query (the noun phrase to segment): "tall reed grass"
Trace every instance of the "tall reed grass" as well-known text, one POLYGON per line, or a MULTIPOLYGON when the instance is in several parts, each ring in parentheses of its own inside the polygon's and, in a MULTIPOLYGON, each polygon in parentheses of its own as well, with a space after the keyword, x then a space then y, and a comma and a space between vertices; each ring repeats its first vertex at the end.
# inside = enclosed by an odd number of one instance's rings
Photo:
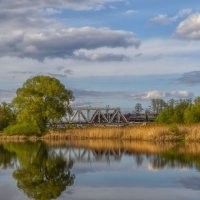
POLYGON ((167 125, 158 125, 152 124, 154 125, 132 125, 121 127, 92 127, 78 128, 62 131, 52 131, 42 137, 38 137, 34 136, 30 137, 22 136, 6 136, 4 135, 0 136, 0 140, 39 140, 37 139, 46 140, 86 140, 90 139, 101 140, 120 140, 124 141, 128 140, 147 141, 157 142, 176 141, 180 141, 200 142, 200 124, 190 125, 177 125, 177 127, 171 127, 167 125))
POLYGON ((48 140, 55 139, 91 139, 112 139, 129 140, 152 141, 173 141, 182 140, 184 139, 189 141, 190 140, 200 141, 200 125, 185 126, 183 125, 177 126, 177 128, 176 132, 173 132, 173 128, 172 131, 169 126, 163 125, 133 125, 135 126, 115 127, 93 127, 74 129, 64 132, 51 132, 43 137, 48 140))

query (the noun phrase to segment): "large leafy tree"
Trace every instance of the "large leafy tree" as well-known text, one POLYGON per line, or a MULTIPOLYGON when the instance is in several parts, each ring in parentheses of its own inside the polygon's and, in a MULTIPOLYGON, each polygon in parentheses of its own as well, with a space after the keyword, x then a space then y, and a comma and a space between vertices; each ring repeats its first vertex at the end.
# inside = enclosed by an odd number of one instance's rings
POLYGON ((70 108, 69 104, 72 99, 73 101, 73 95, 71 91, 65 88, 65 87, 60 81, 55 78, 47 76, 36 76, 29 79, 24 83, 22 87, 17 90, 17 96, 14 98, 13 103, 17 111, 17 119, 18 123, 26 121, 30 122, 38 126, 41 132, 42 133, 46 131, 47 125, 50 121, 53 122, 60 120, 67 112, 70 112, 70 108))

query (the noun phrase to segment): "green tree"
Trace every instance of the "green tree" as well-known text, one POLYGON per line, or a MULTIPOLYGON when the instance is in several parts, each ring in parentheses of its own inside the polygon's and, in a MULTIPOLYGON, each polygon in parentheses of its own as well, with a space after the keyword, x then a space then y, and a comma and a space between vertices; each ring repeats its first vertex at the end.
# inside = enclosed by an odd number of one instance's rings
POLYGON ((184 116, 185 123, 191 124, 194 123, 199 123, 200 121, 200 104, 194 104, 196 105, 192 105, 188 107, 185 111, 184 116))
POLYGON ((46 130, 49 122, 56 122, 62 119, 62 118, 66 113, 71 111, 69 104, 72 99, 73 101, 73 95, 71 91, 66 89, 64 85, 60 83, 60 81, 55 78, 47 76, 36 76, 29 79, 23 84, 23 87, 17 90, 17 95, 12 102, 16 109, 17 113, 17 123, 21 123, 25 121, 30 122, 39 128, 41 133, 44 133, 46 130))
POLYGON ((157 123, 171 124, 174 123, 174 118, 173 120, 174 113, 174 109, 172 108, 166 108, 164 111, 159 114, 156 120, 157 123))
POLYGON ((10 105, 4 102, 0 104, 0 131, 1 131, 15 120, 15 115, 10 105))
POLYGON ((185 123, 185 111, 191 106, 191 102, 193 102, 189 99, 184 99, 186 100, 181 100, 177 101, 175 105, 173 107, 171 106, 166 107, 158 116, 156 121, 159 123, 164 123, 168 124, 177 123, 181 123, 179 124, 185 123))

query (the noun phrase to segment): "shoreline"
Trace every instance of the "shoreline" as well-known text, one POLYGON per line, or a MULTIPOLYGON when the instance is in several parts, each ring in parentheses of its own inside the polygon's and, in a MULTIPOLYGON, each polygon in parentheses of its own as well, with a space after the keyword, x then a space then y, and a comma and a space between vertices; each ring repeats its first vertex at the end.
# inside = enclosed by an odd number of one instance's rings
POLYGON ((55 131, 51 131, 45 135, 40 137, 34 136, 14 135, 10 136, 2 135, 0 137, 0 141, 47 141, 64 140, 62 141, 75 140, 116 140, 127 141, 131 140, 139 141, 162 142, 175 142, 179 141, 194 142, 200 142, 200 124, 190 125, 177 125, 177 130, 173 130, 169 125, 159 125, 152 124, 148 125, 135 125, 120 127, 94 127, 76 128, 67 130, 55 131))

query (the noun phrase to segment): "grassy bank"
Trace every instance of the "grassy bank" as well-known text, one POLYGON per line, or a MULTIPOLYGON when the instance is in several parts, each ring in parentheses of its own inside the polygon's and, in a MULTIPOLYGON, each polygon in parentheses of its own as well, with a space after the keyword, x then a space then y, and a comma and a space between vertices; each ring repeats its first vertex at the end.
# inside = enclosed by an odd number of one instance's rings
POLYGON ((179 126, 171 125, 173 126, 165 125, 152 125, 132 125, 121 127, 96 127, 76 128, 68 130, 63 131, 52 131, 42 137, 38 137, 32 136, 33 137, 20 136, 14 135, 16 136, 9 136, 1 135, 0 140, 8 141, 11 140, 11 141, 26 140, 26 139, 34 141, 35 140, 45 140, 49 141, 54 140, 84 140, 89 139, 108 140, 112 139, 113 140, 120 140, 124 141, 128 140, 149 141, 157 142, 176 141, 186 141, 200 142, 200 124, 192 125, 177 125, 179 126))
POLYGON ((79 139, 112 139, 129 140, 152 141, 183 141, 181 140, 200 142, 200 125, 196 125, 186 126, 182 125, 178 126, 156 125, 133 125, 135 126, 115 127, 91 127, 79 129, 75 129, 69 130, 65 132, 51 132, 43 137, 44 140, 55 140, 60 139, 58 140, 79 139))

